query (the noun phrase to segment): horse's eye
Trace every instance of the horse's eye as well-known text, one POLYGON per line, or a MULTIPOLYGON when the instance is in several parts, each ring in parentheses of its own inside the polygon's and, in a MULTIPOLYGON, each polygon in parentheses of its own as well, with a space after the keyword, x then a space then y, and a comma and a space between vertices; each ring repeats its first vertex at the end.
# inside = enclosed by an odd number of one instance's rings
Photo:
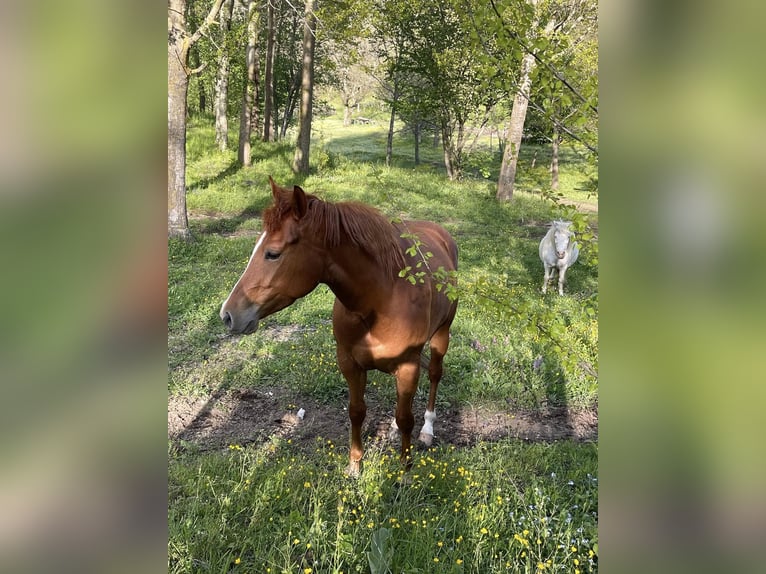
POLYGON ((268 260, 276 260, 280 258, 281 253, 266 250, 265 255, 265 259, 268 260))

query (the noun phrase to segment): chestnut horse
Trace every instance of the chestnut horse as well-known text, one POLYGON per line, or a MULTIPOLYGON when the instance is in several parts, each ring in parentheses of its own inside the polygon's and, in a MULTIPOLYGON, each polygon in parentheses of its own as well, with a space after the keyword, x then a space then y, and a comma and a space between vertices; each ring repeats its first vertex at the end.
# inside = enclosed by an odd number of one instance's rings
POLYGON ((424 221, 410 221, 395 225, 373 208, 357 202, 330 203, 307 194, 297 185, 290 189, 280 187, 269 177, 274 203, 263 214, 263 231, 254 248, 247 267, 221 308, 220 317, 232 333, 253 333, 257 328, 260 320, 288 306, 309 293, 320 283, 327 284, 336 296, 333 311, 333 330, 337 345, 337 363, 349 386, 349 416, 351 421, 350 474, 358 474, 363 453, 361 430, 366 414, 364 395, 368 370, 375 369, 395 376, 397 393, 394 429, 401 431, 401 461, 408 469, 412 464, 409 454, 414 423, 412 404, 418 382, 422 349, 429 339, 431 351, 429 369, 430 391, 420 440, 429 446, 433 440, 436 394, 449 342, 449 329, 456 313, 457 301, 450 301, 431 273, 425 273, 414 283, 399 274, 404 268, 457 271, 457 245, 440 225, 424 221), (413 235, 419 239, 419 245, 413 245, 413 235))

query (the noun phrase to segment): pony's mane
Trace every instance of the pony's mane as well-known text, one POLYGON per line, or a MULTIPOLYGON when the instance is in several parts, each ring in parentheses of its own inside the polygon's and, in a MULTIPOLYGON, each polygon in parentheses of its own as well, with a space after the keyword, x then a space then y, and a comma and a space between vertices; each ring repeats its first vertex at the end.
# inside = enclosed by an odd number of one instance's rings
MULTIPOLYGON (((404 258, 398 241, 399 232, 395 226, 375 208, 358 202, 348 202, 330 203, 307 193, 308 211, 301 220, 301 227, 310 231, 318 237, 328 249, 345 243, 349 243, 361 249, 382 265, 388 276, 395 277, 405 265, 404 258)), ((289 203, 280 201, 264 212, 264 224, 267 231, 277 229, 281 224, 282 219, 293 209, 289 203)))

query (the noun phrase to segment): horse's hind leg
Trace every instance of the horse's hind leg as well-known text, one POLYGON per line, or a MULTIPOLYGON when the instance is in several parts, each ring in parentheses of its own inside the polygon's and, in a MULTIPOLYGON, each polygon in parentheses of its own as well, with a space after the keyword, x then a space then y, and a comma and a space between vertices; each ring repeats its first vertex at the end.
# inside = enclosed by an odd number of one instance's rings
POLYGON ((435 405, 438 386, 443 373, 443 358, 447 351, 449 343, 449 331, 450 325, 448 324, 438 329, 431 339, 430 346, 431 353, 429 368, 429 374, 430 388, 427 406, 424 416, 424 424, 419 435, 419 440, 427 446, 431 446, 434 436, 434 432, 433 425, 436 420, 435 405))

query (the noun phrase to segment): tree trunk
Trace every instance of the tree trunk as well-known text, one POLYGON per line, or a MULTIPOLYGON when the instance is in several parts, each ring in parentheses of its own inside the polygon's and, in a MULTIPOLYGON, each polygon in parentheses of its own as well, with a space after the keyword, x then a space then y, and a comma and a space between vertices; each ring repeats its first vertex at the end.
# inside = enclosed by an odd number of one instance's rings
POLYGON ((351 115, 350 100, 345 99, 343 103, 344 107, 344 114, 343 125, 347 127, 351 124, 351 115))
POLYGON ((187 239, 191 237, 188 225, 186 206, 185 172, 186 162, 186 120, 189 77, 185 66, 188 53, 187 38, 185 26, 185 0, 169 0, 168 9, 168 236, 187 239))
POLYGON ((393 139, 395 122, 396 108, 399 96, 398 89, 397 80, 394 80, 392 103, 391 104, 391 110, 386 148, 386 165, 390 167, 392 160, 393 139))
POLYGON ((226 44, 226 36, 230 28, 231 17, 233 8, 233 0, 225 0, 225 4, 222 8, 220 18, 220 26, 221 30, 220 37, 222 49, 218 59, 218 67, 215 88, 215 113, 216 143, 221 151, 225 151, 228 147, 228 120, 227 113, 229 70, 229 56, 226 44))
POLYGON ((301 71, 300 68, 294 76, 293 81, 289 90, 288 93, 282 120, 282 124, 280 132, 280 138, 282 139, 286 136, 286 132, 292 119, 294 113, 296 102, 296 97, 300 90, 301 82, 301 71))
POLYGON ((247 8, 248 28, 248 42, 246 48, 246 70, 242 103, 240 111, 240 121, 238 155, 238 162, 243 166, 247 167, 251 165, 251 144, 250 139, 253 126, 253 110, 255 98, 256 62, 257 30, 257 14, 254 0, 244 0, 247 8))
POLYGON ((185 17, 186 11, 186 0, 168 0, 168 236, 191 239, 186 208, 185 170, 186 166, 186 118, 189 75, 194 72, 187 69, 189 49, 213 22, 224 0, 217 0, 203 22, 191 37, 187 34, 185 17))
POLYGON ((273 70, 275 55, 275 13, 274 3, 277 0, 268 0, 267 5, 267 31, 264 94, 263 138, 263 141, 268 142, 274 141, 275 131, 274 126, 276 122, 274 106, 274 83, 273 70))
POLYGON ((552 146, 551 175, 551 188, 553 191, 557 191, 559 186, 559 146, 561 139, 560 133, 557 125, 554 122, 552 141, 552 146))
POLYGON ((413 125, 414 145, 414 161, 415 165, 420 165, 420 146, 421 126, 421 122, 418 120, 416 120, 413 125))
POLYGON ((535 58, 530 54, 525 54, 522 61, 520 80, 517 92, 514 98, 511 116, 508 129, 508 139, 505 146, 498 182, 496 198, 502 201, 508 201, 512 199, 517 168, 519 153, 527 110, 531 84, 531 74, 535 66, 535 58))
POLYGON ((461 164, 460 157, 462 149, 464 137, 464 122, 457 121, 458 134, 456 143, 453 139, 455 125, 451 126, 449 118, 443 118, 441 122, 442 124, 442 142, 444 154, 444 160, 448 178, 453 181, 461 178, 461 164))
MULTIPOLYGON (((200 117, 205 115, 207 104, 204 82, 198 80, 197 84, 198 102, 198 109, 200 117)), ((198 50, 193 47, 191 47, 189 51, 189 59, 191 64, 194 68, 198 68, 201 64, 198 50)), ((187 103, 187 117, 191 112, 187 103)))
POLYGON ((301 95, 298 138, 292 168, 295 173, 302 174, 308 174, 312 118, 312 108, 315 42, 316 18, 314 12, 315 0, 305 0, 305 21, 304 28, 302 74, 301 79, 301 95))

